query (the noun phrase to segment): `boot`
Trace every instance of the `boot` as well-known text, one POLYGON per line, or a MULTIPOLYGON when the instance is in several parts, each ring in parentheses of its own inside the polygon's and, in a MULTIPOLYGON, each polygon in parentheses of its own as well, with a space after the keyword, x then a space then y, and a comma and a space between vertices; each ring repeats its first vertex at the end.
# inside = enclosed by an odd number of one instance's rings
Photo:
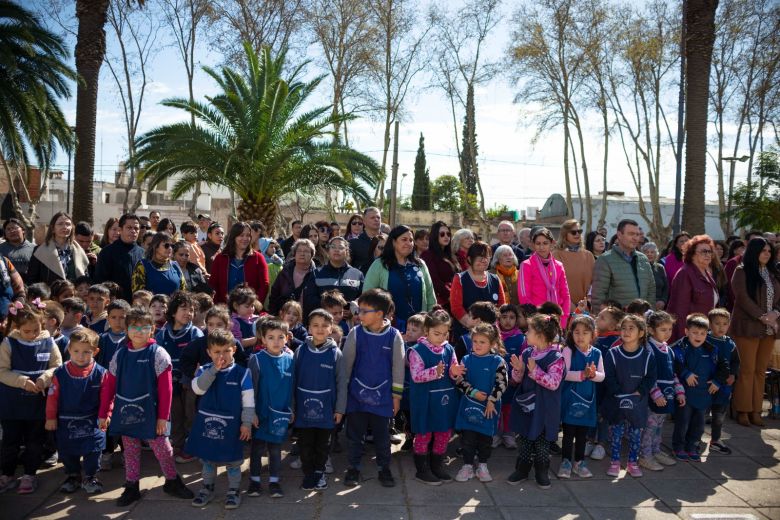
POLYGON ((737 420, 738 424, 739 424, 746 427, 750 427, 751 425, 749 418, 747 413, 743 412, 738 412, 737 416, 737 420))
POLYGON ((117 507, 124 507, 129 505, 136 501, 140 500, 141 496, 139 486, 139 482, 138 481, 134 482, 125 482, 124 490, 116 502, 117 507))
POLYGON ((414 454, 414 460, 416 468, 415 479, 426 484, 436 486, 441 485, 441 481, 431 472, 428 462, 428 458, 427 454, 414 454))
POLYGON ((536 482, 539 487, 543 489, 547 489, 551 487, 551 483, 549 477, 549 460, 543 462, 537 460, 534 465, 536 482))
POLYGON ((431 471, 433 475, 444 483, 451 482, 453 478, 444 470, 443 463, 444 455, 439 455, 431 453, 430 456, 430 465, 431 471))
POLYGON ((515 467, 515 471, 508 477, 507 482, 511 485, 516 485, 526 480, 530 473, 533 463, 529 461, 523 461, 518 457, 515 467))
POLYGON ((166 479, 163 489, 165 493, 177 498, 186 499, 190 499, 194 498, 194 493, 186 487, 186 486, 178 474, 175 479, 166 479))
POLYGON ((764 422, 761 416, 761 413, 757 412, 753 412, 749 414, 749 422, 754 425, 759 426, 759 427, 764 426, 764 422))

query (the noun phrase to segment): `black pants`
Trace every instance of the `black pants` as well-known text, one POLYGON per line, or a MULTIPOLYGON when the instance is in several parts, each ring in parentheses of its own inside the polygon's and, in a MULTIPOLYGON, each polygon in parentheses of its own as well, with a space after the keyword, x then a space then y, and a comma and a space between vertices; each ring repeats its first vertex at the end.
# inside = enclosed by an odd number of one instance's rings
POLYGON ((476 455, 479 463, 486 463, 490 457, 492 450, 492 437, 470 430, 463 430, 460 434, 462 446, 462 452, 464 464, 472 465, 476 455))
POLYGON ((60 452, 59 456, 62 461, 66 475, 70 476, 72 475, 82 477, 82 467, 83 465, 84 475, 88 477, 93 477, 97 474, 99 467, 99 462, 101 453, 99 450, 82 455, 74 454, 69 454, 60 452))
POLYGON ((361 470, 361 462, 364 450, 365 436, 366 432, 371 429, 374 441, 377 465, 380 469, 389 467, 391 451, 389 430, 390 418, 366 412, 354 412, 347 415, 347 422, 346 427, 349 444, 348 451, 348 459, 350 467, 361 470))
POLYGON ((714 442, 720 441, 723 424, 729 404, 713 404, 711 408, 711 414, 712 418, 711 423, 711 441, 714 442))
POLYGON ((250 466, 250 477, 260 477, 261 473, 261 459, 267 450, 269 461, 269 471, 270 477, 278 479, 280 473, 281 463, 281 444, 269 442, 262 439, 252 439, 251 443, 250 466))
POLYGON ((309 428, 298 429, 298 447, 303 471, 305 476, 311 475, 317 472, 324 472, 327 459, 329 454, 330 440, 332 429, 309 428))
POLYGON ((562 427, 563 431, 562 452, 562 458, 578 462, 584 460, 584 456, 587 433, 590 427, 578 425, 574 425, 563 423, 562 427), (574 451, 574 457, 572 460, 572 451, 574 451))
POLYGON ((530 463, 535 462, 549 465, 550 459, 550 446, 553 442, 546 439, 541 434, 537 439, 532 440, 522 436, 518 436, 517 440, 518 450, 518 461, 525 463, 530 463))
POLYGON ((24 474, 35 475, 42 461, 44 443, 46 438, 46 432, 44 428, 45 420, 2 420, 0 423, 3 431, 2 446, 0 450, 0 459, 2 463, 2 475, 11 476, 15 474, 18 458, 18 454, 22 445, 26 447, 21 461, 24 467, 24 474))

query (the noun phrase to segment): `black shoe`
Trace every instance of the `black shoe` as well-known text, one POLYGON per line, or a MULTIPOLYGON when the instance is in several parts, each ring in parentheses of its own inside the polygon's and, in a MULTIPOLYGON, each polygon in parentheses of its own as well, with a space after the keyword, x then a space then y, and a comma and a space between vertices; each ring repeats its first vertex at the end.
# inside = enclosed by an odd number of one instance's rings
POLYGON ((281 498, 285 496, 280 485, 278 482, 271 482, 268 487, 269 489, 269 496, 272 498, 281 498))
POLYGON ((347 487, 356 487, 360 482, 360 471, 354 468, 349 468, 346 472, 344 478, 344 485, 347 487))
POLYGON ((380 483, 383 487, 395 487, 395 481, 393 476, 388 466, 379 470, 378 475, 378 479, 380 483))
POLYGON ((439 455, 431 453, 430 456, 430 463, 431 471, 433 475, 444 483, 450 482, 454 479, 445 471, 443 463, 444 461, 444 455, 439 455))
POLYGON ((246 492, 247 496, 252 497, 257 497, 261 496, 262 492, 262 487, 261 482, 252 480, 251 479, 246 492))
POLYGON ((416 470, 415 479, 425 484, 437 486, 442 484, 440 479, 435 476, 432 472, 428 462, 428 458, 427 454, 414 454, 414 459, 416 470))
POLYGON ((717 452, 723 454, 731 454, 732 450, 720 441, 712 441, 709 446, 711 451, 717 452))
POLYGON ((81 480, 79 475, 69 475, 59 489, 61 493, 71 494, 77 491, 81 486, 81 480))
POLYGON ((535 471, 535 476, 536 482, 539 487, 543 489, 548 489, 552 486, 549 477, 549 462, 541 462, 537 461, 534 465, 535 471))
POLYGON ((550 453, 553 454, 559 455, 562 453, 562 449, 556 442, 552 442, 550 445, 550 453))
POLYGON ((307 491, 311 491, 315 490, 317 485, 319 481, 319 476, 315 473, 305 475, 300 489, 307 491))
POLYGON ((508 477, 507 482, 511 485, 516 485, 528 479, 531 469, 533 465, 531 462, 522 462, 518 460, 515 467, 515 471, 508 477))
POLYGON ((117 507, 124 507, 129 505, 136 501, 141 500, 141 495, 139 487, 139 482, 125 482, 124 490, 116 502, 117 507))
POLYGON ((165 483, 163 487, 163 492, 174 497, 184 499, 194 499, 194 494, 184 483, 181 479, 180 475, 178 475, 173 479, 166 479, 165 483))
POLYGON ((403 443, 401 447, 401 451, 411 451, 413 447, 413 440, 411 435, 407 435, 405 442, 403 443))

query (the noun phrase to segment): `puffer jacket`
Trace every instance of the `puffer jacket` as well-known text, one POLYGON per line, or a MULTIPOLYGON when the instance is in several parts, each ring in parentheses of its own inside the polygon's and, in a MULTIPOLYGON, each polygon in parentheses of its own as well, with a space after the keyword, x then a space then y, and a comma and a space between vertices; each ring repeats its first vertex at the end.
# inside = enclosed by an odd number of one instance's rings
POLYGON ((642 299, 653 304, 655 300, 655 282, 653 269, 648 259, 643 253, 636 251, 631 255, 631 263, 625 259, 619 246, 615 244, 613 248, 599 256, 595 264, 591 295, 592 299, 592 307, 594 315, 600 311, 604 300, 614 300, 618 302, 624 307, 635 299, 642 299))

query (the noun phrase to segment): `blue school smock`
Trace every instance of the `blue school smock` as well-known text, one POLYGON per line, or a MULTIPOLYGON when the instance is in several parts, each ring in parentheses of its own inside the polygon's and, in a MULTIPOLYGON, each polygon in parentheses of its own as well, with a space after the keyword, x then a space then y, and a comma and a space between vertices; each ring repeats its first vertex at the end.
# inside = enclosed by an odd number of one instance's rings
POLYGON ((291 408, 293 385, 293 370, 294 358, 292 354, 284 351, 278 356, 273 356, 265 350, 261 350, 252 356, 249 361, 249 367, 252 372, 261 374, 255 392, 255 398, 256 414, 259 420, 259 426, 254 431, 253 437, 275 443, 282 443, 287 437, 292 412, 291 408))
MULTIPOLYGON (((6 337, 11 349, 11 363, 10 370, 17 374, 26 376, 34 383, 49 367, 49 363, 52 351, 55 346, 51 337, 35 340, 30 342, 10 337, 6 337)), ((44 420, 46 396, 42 392, 31 393, 23 389, 0 384, 0 419, 11 420, 44 420)))
POLYGON ((184 276, 178 263, 174 261, 169 261, 169 269, 161 270, 154 266, 150 260, 146 259, 141 260, 144 267, 146 279, 145 288, 154 294, 161 294, 170 295, 179 290, 181 286, 181 280, 184 276))
POLYGON ((126 333, 114 334, 110 330, 100 335, 98 346, 100 350, 94 360, 103 367, 108 368, 110 362, 116 352, 121 346, 126 339, 126 333))
POLYGON ((407 319, 422 310, 423 294, 423 273, 419 266, 412 262, 408 262, 404 265, 397 265, 389 269, 387 290, 391 295, 395 305, 394 324, 399 331, 405 332, 407 319))
MULTIPOLYGON (((530 440, 537 440, 542 434, 548 442, 557 440, 560 423, 562 384, 554 391, 545 388, 529 377, 526 369, 524 376, 512 402, 512 408, 510 418, 510 424, 513 431, 530 440)), ((546 353, 541 359, 537 359, 536 364, 546 372, 551 364, 562 358, 562 354, 556 348, 546 353)), ((528 347, 522 354, 523 361, 527 368, 528 359, 534 352, 534 347, 528 347)))
MULTIPOLYGON (((510 336, 504 340, 504 345, 506 352, 504 359, 509 371, 511 369, 511 355, 521 356, 524 344, 526 339, 524 334, 521 333, 514 336, 510 336)), ((517 385, 513 384, 509 376, 510 381, 508 383, 506 390, 502 396, 502 401, 505 403, 511 403, 517 389, 517 385)))
POLYGON ((8 262, 6 258, 0 255, 0 319, 4 318, 8 315, 8 311, 10 304, 14 297, 14 294, 11 282, 10 274, 8 266, 8 262))
POLYGON ((171 358, 172 368, 173 395, 180 395, 182 390, 182 372, 180 366, 180 359, 181 353, 193 340, 204 336, 203 331, 196 327, 191 323, 178 331, 174 332, 170 323, 168 323, 156 334, 155 341, 168 352, 171 358))
POLYGON ((105 318, 91 324, 87 327, 100 335, 107 331, 107 323, 108 323, 106 318, 105 318))
POLYGON ((104 432, 98 427, 98 416, 100 400, 100 388, 106 369, 95 363, 89 374, 83 377, 74 377, 68 371, 65 365, 60 366, 54 373, 59 384, 58 409, 58 424, 56 432, 57 449, 60 453, 70 455, 84 455, 104 450, 106 437, 104 432))
MULTIPOLYGON (((231 462, 243 459, 243 445, 240 438, 242 403, 242 381, 248 376, 247 369, 234 363, 228 367, 217 372, 215 379, 204 395, 200 396, 198 403, 198 410, 184 449, 188 453, 210 462, 231 462)), ((210 370, 213 364, 207 364, 202 367, 203 371, 210 370)))
MULTIPOLYGON (((495 402, 495 414, 490 418, 485 417, 485 411, 488 401, 481 402, 468 395, 463 395, 460 401, 455 426, 456 430, 468 430, 492 437, 496 433, 501 407, 501 399, 495 402)), ((470 383, 475 389, 484 392, 490 396, 495 385, 496 371, 503 361, 500 356, 493 354, 488 354, 481 356, 470 354, 463 358, 462 362, 466 368, 464 379, 470 383)))
POLYGON ((445 432, 451 430, 454 426, 459 403, 458 392, 449 376, 449 370, 454 358, 454 348, 448 343, 444 343, 442 354, 435 354, 424 344, 418 343, 413 349, 422 359, 426 369, 437 366, 440 361, 444 363, 443 377, 424 383, 417 383, 410 380, 410 391, 411 429, 413 433, 445 432))
POLYGON ((643 380, 647 374, 650 363, 654 363, 652 351, 644 347, 636 351, 634 356, 627 356, 619 346, 609 350, 606 360, 614 365, 617 377, 618 391, 617 395, 606 395, 601 412, 611 425, 620 424, 624 419, 634 428, 642 428, 646 426, 649 408, 648 403, 648 396, 640 391, 643 380), (639 390, 641 395, 632 395, 639 390))
MULTIPOLYGON (((717 350, 719 358, 723 360, 729 364, 729 374, 735 374, 738 372, 733 365, 732 361, 735 355, 739 356, 736 350, 736 345, 732 338, 725 336, 721 338, 717 338, 709 334, 707 340, 707 342, 714 346, 717 350)), ((723 384, 720 388, 717 393, 712 396, 712 405, 726 406, 730 403, 733 390, 733 385, 723 384)))
POLYGON ((410 393, 411 375, 408 360, 408 352, 418 343, 414 342, 404 342, 404 349, 405 353, 404 382, 401 402, 400 405, 400 410, 410 411, 410 393))
POLYGON ((470 333, 467 332, 461 336, 461 340, 462 340, 466 350, 467 354, 471 354, 472 352, 473 344, 472 339, 470 333))
POLYGON ((652 352, 656 363, 657 380, 656 384, 666 400, 666 405, 662 407, 657 406, 652 398, 649 401, 649 407, 652 412, 658 414, 663 414, 674 413, 676 406, 676 397, 674 385, 674 379, 675 375, 673 366, 674 354, 671 347, 667 347, 667 353, 660 350, 654 340, 650 339, 648 345, 652 352))
POLYGON ((712 396, 708 390, 710 381, 714 382, 718 358, 717 349, 705 343, 698 347, 693 347, 685 337, 674 344, 673 348, 675 357, 678 364, 678 377, 685 390, 686 398, 686 405, 699 410, 705 410, 712 405, 712 396), (689 386, 686 380, 692 373, 698 376, 697 385, 689 386))
POLYGON ((299 428, 308 428, 331 429, 335 427, 334 417, 337 393, 336 376, 336 367, 338 351, 336 346, 314 350, 308 343, 299 347, 296 353, 294 372, 295 382, 295 414, 294 427, 299 428))
MULTIPOLYGON (((499 278, 493 273, 486 272, 486 283, 485 287, 478 287, 467 270, 457 274, 460 280, 462 291, 462 298, 463 308, 468 312, 469 307, 476 302, 490 302, 497 306, 499 299, 499 294, 503 290, 499 278)), ((453 330, 455 335, 462 335, 467 332, 465 327, 457 320, 454 320, 453 330)))
POLYGON ((116 364, 116 393, 113 411, 108 433, 113 436, 122 435, 143 440, 148 440, 156 438, 157 405, 158 401, 157 388, 157 376, 155 368, 155 358, 157 349, 162 348, 154 343, 146 347, 139 349, 129 349, 126 344, 119 348, 115 354, 116 364))
MULTIPOLYGON (((561 401, 561 422, 565 424, 595 427, 597 422, 596 382, 587 379, 577 382, 564 380, 561 401)), ((570 370, 573 372, 578 371, 583 371, 585 367, 593 363, 598 367, 601 360, 601 351, 597 348, 591 347, 586 355, 577 348, 571 349, 572 353, 570 370)))
POLYGON ((361 412, 369 413, 389 418, 393 417, 392 383, 393 344, 399 331, 391 326, 378 333, 369 332, 362 326, 357 326, 356 331, 356 355, 348 386, 348 393, 346 413, 361 412))

